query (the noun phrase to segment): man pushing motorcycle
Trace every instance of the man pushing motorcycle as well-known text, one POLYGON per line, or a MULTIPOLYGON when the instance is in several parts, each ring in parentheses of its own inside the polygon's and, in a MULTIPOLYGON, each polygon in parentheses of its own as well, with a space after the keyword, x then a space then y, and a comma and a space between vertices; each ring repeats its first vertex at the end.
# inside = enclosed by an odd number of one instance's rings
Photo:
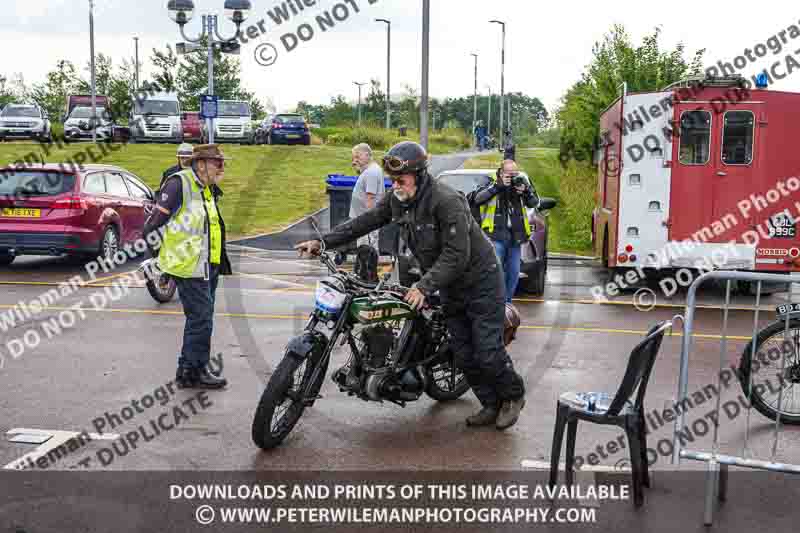
MULTIPOLYGON (((326 248, 335 248, 370 233, 391 222, 399 224, 405 240, 420 265, 423 275, 404 298, 415 310, 423 307, 427 298, 439 290, 444 307, 453 350, 469 384, 482 406, 481 410, 465 420, 469 426, 485 426, 494 424, 501 431, 515 424, 524 405, 524 384, 505 349, 503 339, 505 315, 505 283, 502 268, 492 245, 474 219, 464 196, 448 186, 433 179, 428 171, 428 155, 422 145, 407 141, 396 145, 383 157, 383 169, 393 182, 392 194, 385 196, 374 208, 336 228, 323 237, 326 248)), ((318 255, 322 241, 312 240, 295 245, 300 254, 318 255)))

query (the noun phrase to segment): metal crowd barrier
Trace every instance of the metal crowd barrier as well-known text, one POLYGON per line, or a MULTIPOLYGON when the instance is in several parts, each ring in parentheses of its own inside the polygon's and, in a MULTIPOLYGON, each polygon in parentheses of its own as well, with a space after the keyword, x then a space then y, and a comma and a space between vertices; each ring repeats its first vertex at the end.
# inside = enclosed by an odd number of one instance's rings
MULTIPOLYGON (((713 430, 713 448, 705 451, 684 448, 678 433, 685 427, 686 409, 681 409, 680 416, 675 419, 672 462, 675 466, 683 459, 705 461, 707 465, 704 523, 708 527, 713 523, 714 500, 725 501, 728 482, 728 467, 732 466, 786 473, 800 473, 800 465, 788 464, 776 461, 776 457, 781 430, 780 415, 775 418, 771 457, 767 460, 751 457, 749 446, 752 401, 747 402, 745 432, 741 456, 720 453, 719 439, 720 413, 723 369, 726 365, 728 333, 728 320, 731 295, 731 282, 736 281, 753 282, 757 285, 751 343, 751 363, 756 360, 756 338, 760 331, 759 318, 763 283, 777 282, 789 285, 789 303, 793 303, 793 284, 800 282, 799 278, 776 274, 767 274, 731 271, 713 271, 700 276, 693 282, 688 291, 685 316, 685 327, 681 354, 677 406, 687 399, 689 368, 696 304, 696 292, 701 285, 711 280, 725 281, 725 299, 720 346, 720 365, 717 377, 716 420, 713 430)), ((784 382, 782 378, 786 369, 786 351, 784 343, 780 363, 781 373, 779 377, 780 387, 778 394, 778 412, 782 413, 783 403, 784 382)), ((792 315, 788 312, 785 316, 784 341, 788 340, 789 322, 792 315)), ((753 375, 750 371, 745 396, 751 398, 753 375)), ((793 342, 794 357, 798 356, 798 344, 793 342)))

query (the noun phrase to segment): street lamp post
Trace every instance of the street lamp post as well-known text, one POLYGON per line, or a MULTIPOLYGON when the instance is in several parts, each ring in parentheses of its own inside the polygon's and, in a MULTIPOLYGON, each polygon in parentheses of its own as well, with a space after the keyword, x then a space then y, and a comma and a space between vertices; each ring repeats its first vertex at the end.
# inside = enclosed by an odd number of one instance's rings
POLYGON ((500 104, 500 138, 501 142, 499 146, 503 146, 504 132, 504 89, 504 77, 505 57, 506 23, 498 20, 493 20, 489 22, 502 25, 502 41, 501 64, 501 81, 500 104))
POLYGON ((378 18, 375 22, 384 22, 387 26, 387 70, 386 103, 386 128, 387 130, 391 128, 391 83, 391 21, 378 18))
POLYGON ((139 86, 139 46, 138 48, 139 41, 139 37, 134 37, 135 45, 135 88, 138 92, 139 86))
POLYGON ((491 121, 492 99, 492 91, 490 86, 487 86, 488 90, 488 101, 487 116, 488 114, 487 121, 487 134, 491 137, 491 121))
POLYGON ((474 93, 473 102, 474 106, 472 128, 472 136, 475 141, 475 145, 477 148, 477 138, 475 132, 477 125, 477 71, 478 54, 473 53, 471 54, 474 58, 474 93))
MULTIPOLYGON (((230 38, 224 38, 219 34, 218 25, 218 19, 216 15, 202 15, 203 25, 202 32, 199 37, 192 39, 185 34, 184 26, 190 21, 194 14, 195 8, 193 0, 169 0, 167 8, 170 18, 180 26, 181 36, 189 43, 199 43, 208 38, 207 48, 208 54, 208 95, 214 95, 214 43, 226 44, 235 42, 239 38, 241 24, 245 21, 252 7, 250 0, 225 0, 224 6, 226 17, 236 24, 236 34, 230 38)), ((212 118, 207 118, 208 142, 214 144, 214 126, 212 118)))
POLYGON ((93 14, 94 2, 93 0, 89 0, 90 11, 89 16, 90 44, 91 96, 91 105, 92 111, 91 116, 92 142, 97 143, 97 137, 96 90, 95 58, 94 45, 94 23, 93 14))
POLYGON ((423 0, 423 7, 422 54, 422 80, 420 110, 420 144, 428 151, 428 120, 429 98, 429 56, 430 34, 430 0, 423 0))
POLYGON ((361 98, 362 92, 361 87, 367 83, 353 82, 354 84, 358 86, 358 104, 357 108, 358 120, 358 127, 361 127, 361 98))

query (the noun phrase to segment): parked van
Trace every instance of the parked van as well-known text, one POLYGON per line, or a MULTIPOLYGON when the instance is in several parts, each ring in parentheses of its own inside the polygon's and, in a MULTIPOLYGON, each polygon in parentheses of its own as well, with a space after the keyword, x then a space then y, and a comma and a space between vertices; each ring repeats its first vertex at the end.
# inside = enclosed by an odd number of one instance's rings
POLYGON ((168 93, 159 92, 147 94, 147 98, 134 98, 129 122, 130 128, 131 142, 147 142, 178 143, 183 142, 183 130, 181 122, 181 108, 177 93, 168 93))
MULTIPOLYGON (((255 131, 252 124, 252 120, 250 104, 246 101, 220 100, 218 104, 218 113, 217 118, 213 121, 215 130, 214 132, 215 142, 221 143, 225 142, 247 144, 253 144, 255 137, 255 131)), ((204 139, 208 139, 207 125, 204 123, 203 127, 204 135, 204 139)))

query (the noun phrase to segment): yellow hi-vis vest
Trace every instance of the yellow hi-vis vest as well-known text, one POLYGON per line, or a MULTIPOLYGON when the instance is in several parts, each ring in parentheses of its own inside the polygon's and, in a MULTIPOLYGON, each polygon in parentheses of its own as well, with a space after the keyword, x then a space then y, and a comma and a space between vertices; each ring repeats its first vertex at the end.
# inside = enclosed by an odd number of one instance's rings
POLYGON ((176 174, 181 179, 182 189, 182 204, 180 209, 167 224, 162 246, 159 255, 159 267, 166 273, 181 278, 209 278, 210 272, 209 264, 220 264, 222 252, 222 237, 219 216, 213 196, 209 187, 202 188, 198 179, 190 167, 176 174))
MULTIPOLYGON (((498 198, 496 194, 490 201, 480 206, 481 224, 481 228, 486 232, 490 234, 494 234, 495 224, 495 218, 498 202, 498 198)), ((530 237, 532 232, 526 210, 523 207, 523 219, 526 237, 530 237)))

